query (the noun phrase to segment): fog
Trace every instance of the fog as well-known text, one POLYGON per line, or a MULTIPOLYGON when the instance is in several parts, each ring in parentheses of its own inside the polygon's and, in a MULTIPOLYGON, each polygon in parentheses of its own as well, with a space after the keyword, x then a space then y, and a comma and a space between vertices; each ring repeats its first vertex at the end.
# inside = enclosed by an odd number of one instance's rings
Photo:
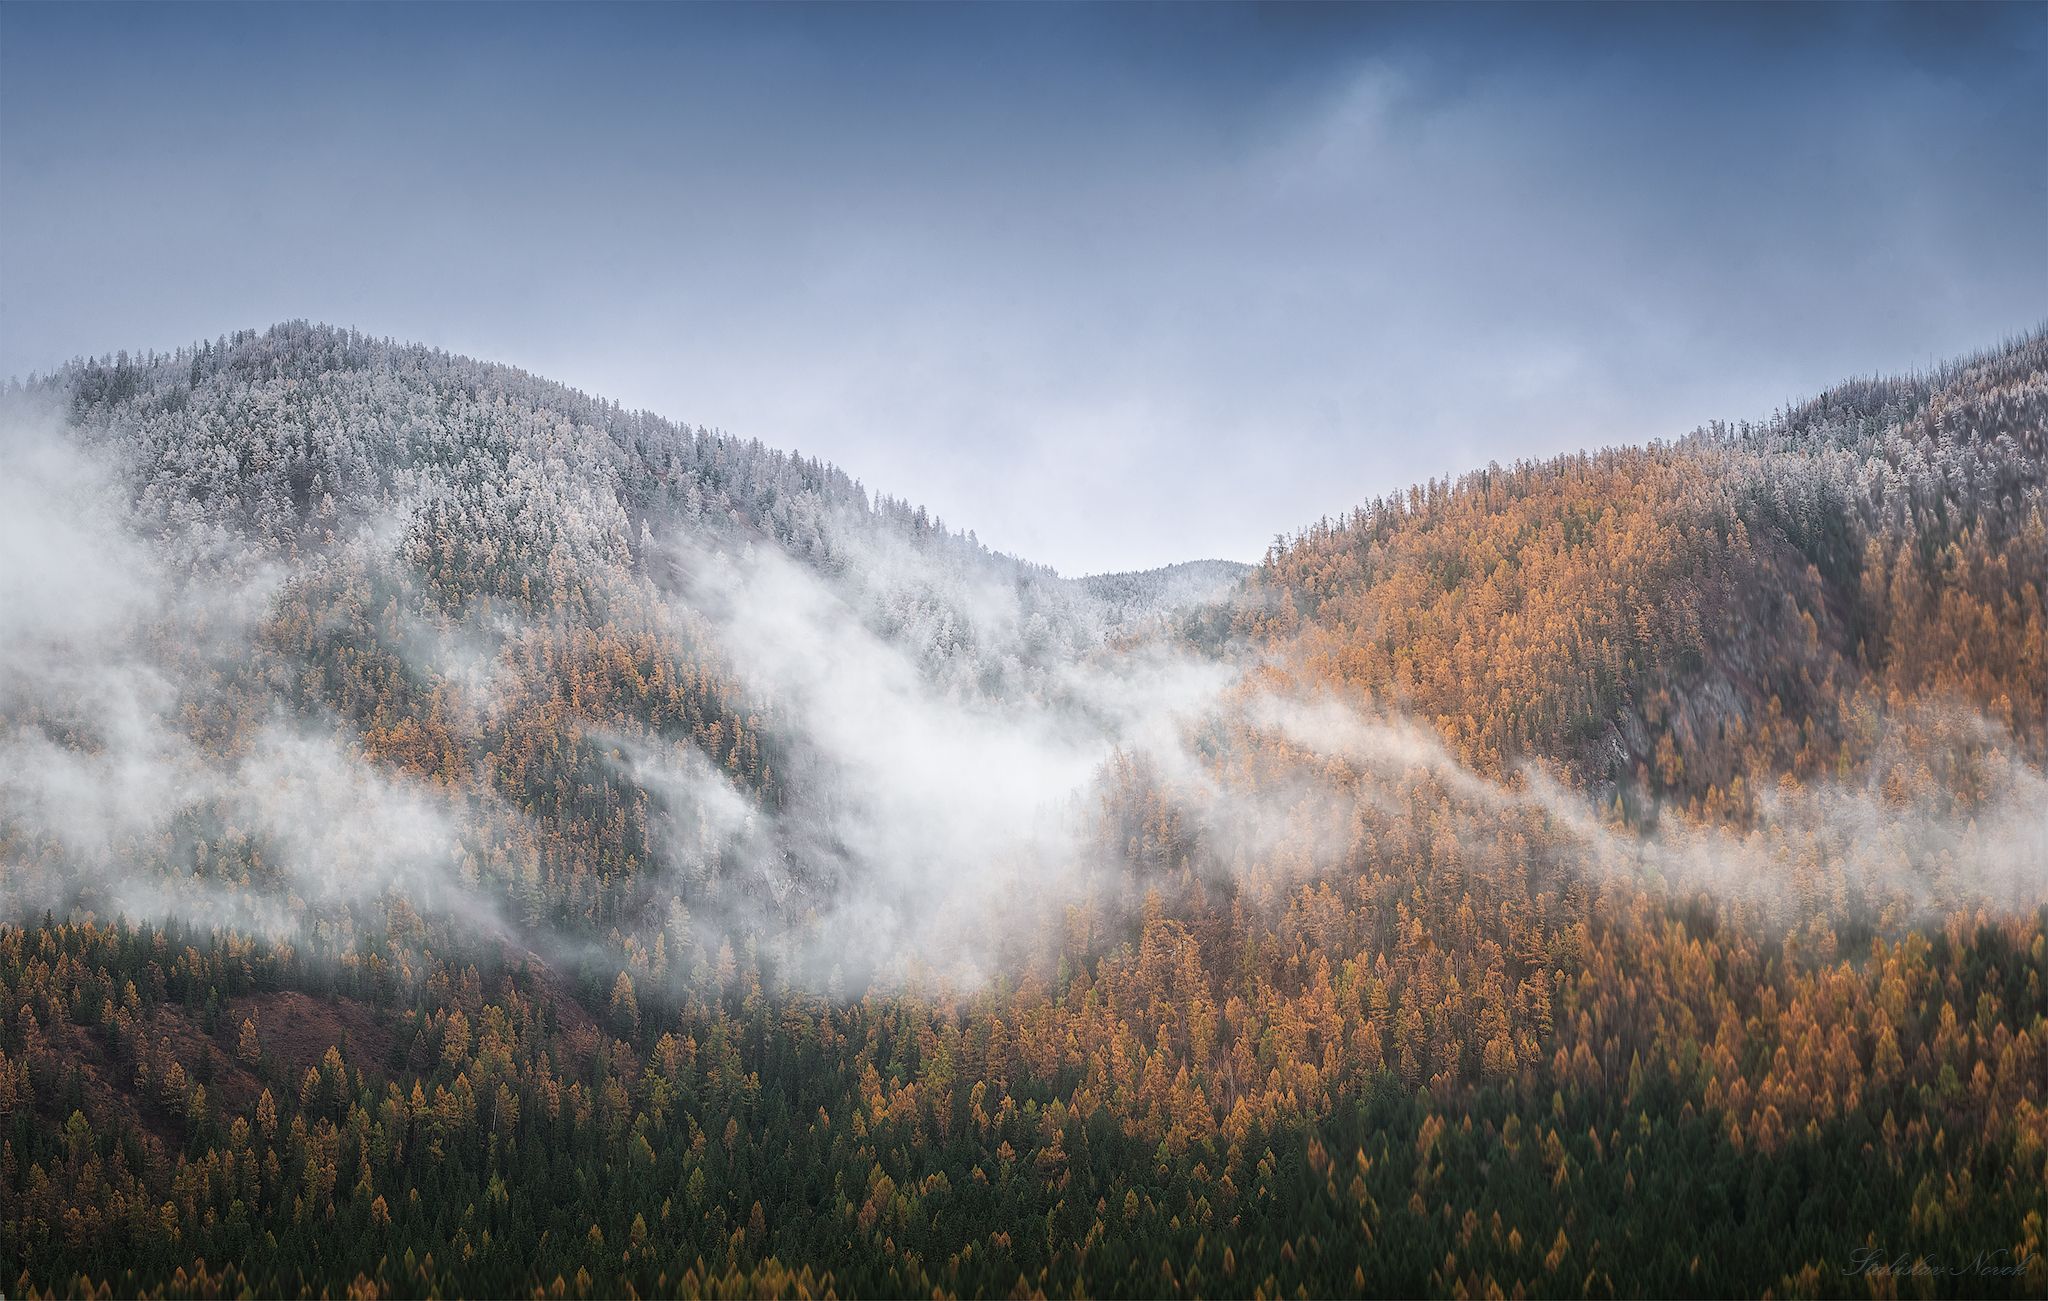
POLYGON ((271 559, 227 545, 203 528, 152 540, 138 534, 129 507, 133 495, 115 458, 85 446, 46 414, 14 411, 0 435, 0 742, 0 844, 7 868, 0 895, 11 917, 71 903, 138 919, 236 926, 282 937, 310 925, 312 912, 395 894, 476 921, 488 912, 455 879, 463 812, 440 795, 366 762, 336 719, 295 717, 248 678, 258 627, 287 572, 271 559))
MULTIPOLYGON (((1423 816, 1472 847, 1472 871, 1526 870, 1498 846, 1531 835, 1544 871, 1681 903, 1706 896, 1737 921, 1788 934, 1851 924, 1896 928, 1967 908, 2020 914, 2048 903, 2048 781, 1996 729, 1965 709, 1928 706, 1892 721, 1924 738, 1918 749, 1888 735, 1858 780, 1764 790, 1746 830, 1693 824, 1670 812, 1648 828, 1624 825, 1541 765, 1482 774, 1459 762, 1434 733, 1375 701, 1295 686, 1276 652, 1236 644, 1199 651, 1172 635, 1171 608, 1149 614, 1102 602, 1081 585, 838 519, 822 562, 798 560, 776 545, 674 527, 659 535, 639 583, 674 628, 686 628, 768 719, 781 793, 773 806, 687 740, 597 719, 566 719, 650 805, 653 861, 641 866, 639 911, 606 941, 510 906, 511 886, 478 878, 489 846, 561 834, 482 787, 462 793, 371 758, 352 724, 288 690, 299 668, 264 645, 280 597, 323 565, 348 563, 406 574, 404 513, 377 515, 321 553, 281 557, 206 521, 142 525, 132 467, 52 414, 14 409, 0 441, 0 904, 13 919, 50 909, 324 938, 341 945, 379 927, 391 903, 563 963, 577 962, 615 941, 664 942, 703 970, 720 951, 759 945, 784 980, 838 994, 926 977, 973 989, 1045 944, 1070 908, 1129 909, 1142 894, 1202 880, 1274 907, 1303 882, 1374 868, 1361 829, 1403 827, 1423 816), (1172 816, 1179 860, 1148 879, 1134 874, 1133 800, 1172 816), (1928 736, 1947 770, 1927 770, 1928 736)), ((434 619, 410 613, 397 621, 393 649, 423 684, 444 691, 467 743, 480 743, 521 671, 510 646, 564 630, 473 605, 434 619)))
MULTIPOLYGON (((961 692, 956 665, 920 666, 919 644, 880 637, 859 612, 872 576, 916 569, 903 555, 863 568, 854 583, 837 582, 762 546, 733 555, 680 545, 681 600, 707 621, 729 666, 792 727, 802 767, 790 806, 770 815, 687 747, 667 756, 635 752, 633 770, 680 819, 679 839, 692 861, 736 851, 804 915, 797 970, 859 972, 884 980, 929 970, 969 984, 989 976, 989 958, 1079 902, 1107 906, 1124 866, 1122 847, 1106 841, 1101 816, 1116 766, 1133 767, 1189 830, 1193 870, 1218 877, 1254 865, 1270 898, 1323 874, 1369 870, 1354 847, 1361 809, 1398 821, 1423 801, 1481 845, 1504 829, 1536 829, 1565 874, 1682 903, 1704 894, 1739 920, 1779 933, 1819 921, 1897 927, 1972 908, 2023 914, 2048 902, 2048 782, 1996 728, 1965 709, 1927 707, 1905 722, 1935 732, 1956 764, 1971 768, 1968 796, 1924 772, 1901 785, 1899 772, 1922 761, 1888 739, 1862 782, 1789 785, 1763 793, 1747 830, 1691 823, 1671 811, 1649 828, 1625 826, 1538 764, 1487 777, 1460 763, 1431 731, 1362 699, 1299 689, 1248 648, 1204 658, 1158 638, 1125 645, 1101 640, 1027 690, 992 699, 961 692)), ((1011 663, 1029 659, 1029 648, 1005 641, 1030 622, 1010 588, 973 584, 952 593, 964 643, 1011 663)))

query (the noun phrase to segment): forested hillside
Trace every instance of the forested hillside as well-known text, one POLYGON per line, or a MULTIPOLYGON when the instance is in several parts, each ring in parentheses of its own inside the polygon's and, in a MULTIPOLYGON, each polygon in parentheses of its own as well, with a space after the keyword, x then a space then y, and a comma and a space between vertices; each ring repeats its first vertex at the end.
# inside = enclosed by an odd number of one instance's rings
POLYGON ((2048 1266, 2048 334, 1918 377, 1847 384, 1764 424, 1464 475, 1311 527, 1246 572, 1219 561, 1075 580, 998 553, 821 462, 630 411, 504 367, 296 324, 165 355, 87 360, 6 390, 0 473, 0 1180, 1 1291, 26 1295, 2040 1295, 2048 1266))
POLYGON ((2048 754, 2048 531, 2044 531, 2044 428, 2048 428, 2048 341, 2041 336, 1926 377, 1848 384, 1760 426, 1711 426, 1676 444, 1601 452, 1478 472, 1379 501, 1307 531, 1268 560, 1241 628, 1295 646, 1307 672, 1401 702, 1435 725, 1466 761, 1492 770, 1526 756, 1567 762, 1581 778, 1717 814, 1746 810, 1756 776, 1813 779, 1864 759, 1875 734, 1858 721, 1907 701, 1944 698, 1971 707, 2005 730, 2036 765, 2048 754))

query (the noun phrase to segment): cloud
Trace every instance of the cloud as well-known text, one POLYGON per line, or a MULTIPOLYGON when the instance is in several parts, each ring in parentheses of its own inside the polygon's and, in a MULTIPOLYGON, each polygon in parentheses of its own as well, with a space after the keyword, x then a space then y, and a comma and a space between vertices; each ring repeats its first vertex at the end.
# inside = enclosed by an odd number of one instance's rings
MULTIPOLYGON (((1154 830, 1109 827, 1104 812, 1143 816, 1147 801, 1172 813, 1179 854, 1200 877, 1238 884, 1273 902, 1306 880, 1386 866, 1358 858, 1360 819, 1382 828, 1455 827, 1473 845, 1534 844, 1558 878, 1639 890, 1681 905, 1704 894, 1741 922, 1768 928, 1916 924, 1961 907, 2024 911, 2048 901, 2048 834, 2035 811, 2048 794, 2043 778, 1975 716, 1955 725, 1976 739, 1975 803, 1957 807, 1948 782, 1929 779, 1904 792, 1890 775, 1920 749, 1875 764, 1867 781, 1770 790, 1748 828, 1692 824, 1670 813, 1650 832, 1615 824, 1536 766, 1497 779, 1468 770, 1431 730, 1362 700, 1295 686, 1243 646, 1225 659, 1198 656, 1162 637, 1112 644, 1079 608, 1080 651, 992 696, 960 691, 979 663, 1029 660, 1017 638, 1040 616, 999 585, 979 588, 961 569, 935 588, 926 561, 870 542, 840 580, 763 547, 730 554, 678 544, 679 598, 707 622, 713 644, 754 696, 770 703, 790 765, 780 806, 770 811, 687 748, 634 753, 630 770, 674 812, 691 882, 717 875, 710 861, 765 884, 773 906, 697 905, 702 932, 774 935, 789 946, 791 978, 816 982, 829 969, 888 983, 922 971, 971 985, 994 972, 998 939, 1019 946, 1055 928, 1066 907, 1089 899, 1110 906, 1129 882, 1131 838, 1154 830), (949 658, 932 659, 912 611, 939 591, 958 623, 949 658)), ((1483 870, 1518 871, 1529 866, 1482 854, 1483 870)), ((1939 744, 1950 755, 1967 749, 1961 733, 1939 744)))
MULTIPOLYGON (((658 736, 622 719, 594 720, 585 737, 647 796, 656 861, 633 883, 646 907, 621 926, 631 941, 649 926, 706 958, 726 944, 760 943, 786 980, 833 991, 935 976, 971 988, 1047 941, 1070 906, 1124 907, 1190 873, 1273 906, 1301 882, 1378 868, 1367 832, 1452 831, 1478 851, 1473 870, 1526 871, 1503 847, 1526 843, 1547 873, 1682 903, 1704 895, 1741 923, 1782 930, 1915 924, 1962 908, 2021 914, 2048 902, 2048 781, 2000 732, 1966 710, 1925 707, 1892 716, 1858 778, 1761 791, 1753 824, 1734 829, 1665 816, 1650 833, 1616 825, 1538 767, 1496 777, 1467 770, 1429 729, 1370 700, 1304 688, 1256 647, 1199 654, 1129 611, 1146 607, 944 538, 893 536, 876 516, 829 519, 810 563, 765 543, 721 551, 694 534, 662 538, 660 637, 687 630, 742 687, 776 772, 771 800, 704 755, 687 736, 658 736)), ((479 878, 488 847, 553 831, 487 793, 454 794, 373 762, 342 723, 282 707, 284 669, 259 643, 285 570, 220 529, 199 520, 161 535, 138 528, 123 465, 52 418, 10 409, 0 427, 0 901, 13 916, 50 906, 202 920, 278 935, 359 933, 392 900, 573 963, 609 941, 507 923, 495 902, 511 883, 479 878)), ((480 730, 526 690, 504 648, 560 631, 469 610, 397 620, 394 649, 424 681, 454 688, 455 713, 480 730)), ((337 544, 337 565, 397 564, 404 531, 384 525, 337 544)))
POLYGON ((420 907, 475 920, 490 912, 459 871, 458 839, 470 811, 366 761, 329 722, 294 717, 268 698, 267 679, 248 676, 259 656, 253 639, 283 576, 278 566, 200 525, 165 538, 144 535, 127 509, 132 499, 118 458, 67 430, 54 414, 13 402, 0 412, 0 851, 7 868, 1 894, 11 915, 75 904, 146 919, 172 916, 284 936, 301 932, 307 911, 403 895, 420 907), (230 683, 249 696, 238 707, 230 683))
MULTIPOLYGON (((1920 704, 1888 719, 1879 745, 1857 780, 1785 781, 1758 794, 1754 817, 1744 826, 1692 822, 1670 813, 1648 831, 1620 825, 1599 816, 1584 793, 1561 784, 1539 765, 1524 765, 1505 781, 1470 772, 1430 733, 1405 720, 1381 718, 1330 697, 1306 699, 1265 695, 1250 701, 1247 717, 1311 755, 1339 758, 1356 773, 1339 775, 1358 800, 1396 817, 1407 812, 1420 778, 1448 817, 1488 834, 1508 819, 1538 814, 1557 847, 1557 864, 1591 883, 1613 883, 1681 903, 1704 894, 1739 920, 1777 929, 1854 920, 1882 930, 1976 909, 2022 916, 2048 903, 2048 775, 2026 761, 2009 736, 1974 712, 1957 705, 1920 704), (1950 772, 1930 772, 1929 758, 1950 772)), ((1327 847, 1317 857, 1319 869, 1330 864, 1327 847)))
MULTIPOLYGON (((823 930, 854 937, 875 956, 952 949, 963 959, 978 940, 955 930, 967 915, 1021 878, 1052 895, 1080 864, 1068 809, 1120 739, 1115 728, 1085 727, 1041 696, 988 696, 944 680, 959 661, 924 664, 918 636, 899 621, 893 641, 873 631, 844 593, 770 548, 729 555, 684 546, 678 565, 684 600, 709 623, 726 662, 790 729, 790 770, 782 776, 791 803, 774 817, 774 836, 810 901, 829 911, 823 930)), ((952 612, 976 663, 998 671, 1038 657, 1027 641, 1030 619, 989 589, 976 589, 974 598, 952 612)), ((691 791, 691 805, 730 829, 731 802, 702 771, 669 765, 656 788, 691 791)), ((901 555, 893 573, 914 583, 923 566, 901 555)))

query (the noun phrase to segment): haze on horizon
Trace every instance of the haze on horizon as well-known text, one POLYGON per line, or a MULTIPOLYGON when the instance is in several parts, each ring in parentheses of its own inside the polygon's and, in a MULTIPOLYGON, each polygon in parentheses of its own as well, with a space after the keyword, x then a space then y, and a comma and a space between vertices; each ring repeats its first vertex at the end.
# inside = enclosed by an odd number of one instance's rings
POLYGON ((83 353, 158 348, 304 316, 501 361, 637 406, 824 457, 1003 549, 1074 572, 1141 568, 1204 556, 1254 559, 1273 534, 1433 475, 1559 450, 1675 435, 1709 419, 1756 417, 1851 374, 1918 367, 1990 345, 2048 318, 2048 6, 1369 8, 251 7, 10 4, 0 9, 0 375, 26 376, 83 353))

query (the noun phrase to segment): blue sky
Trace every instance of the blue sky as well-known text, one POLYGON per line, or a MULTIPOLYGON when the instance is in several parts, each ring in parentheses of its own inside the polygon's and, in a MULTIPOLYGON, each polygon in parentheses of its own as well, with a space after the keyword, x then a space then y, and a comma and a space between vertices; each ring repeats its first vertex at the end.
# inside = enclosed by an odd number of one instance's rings
POLYGON ((1422 478, 1522 456, 1678 434, 1708 419, 1756 417, 1848 374, 1906 369, 1987 345, 2048 319, 2048 7, 1310 7, 122 6, 11 3, 0 8, 0 374, 24 375, 84 352, 155 348, 304 316, 510 362, 631 404, 824 456, 1002 547, 1079 573, 1213 555, 1253 559, 1271 536, 1422 478))

